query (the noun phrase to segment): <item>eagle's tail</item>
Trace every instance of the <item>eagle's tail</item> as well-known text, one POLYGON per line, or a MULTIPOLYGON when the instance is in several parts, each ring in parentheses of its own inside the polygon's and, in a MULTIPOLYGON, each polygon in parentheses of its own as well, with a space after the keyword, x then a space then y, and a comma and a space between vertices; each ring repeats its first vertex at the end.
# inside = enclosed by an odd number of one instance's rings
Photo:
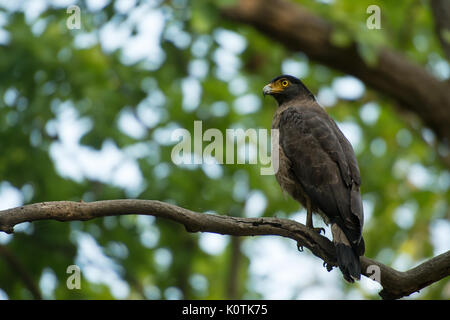
POLYGON ((353 283, 355 279, 360 281, 361 271, 361 266, 359 256, 359 252, 362 256, 364 249, 360 247, 365 245, 362 239, 360 244, 358 244, 358 248, 353 247, 348 240, 345 234, 339 226, 335 222, 331 227, 333 239, 336 249, 337 260, 339 268, 343 274, 345 280, 353 283))

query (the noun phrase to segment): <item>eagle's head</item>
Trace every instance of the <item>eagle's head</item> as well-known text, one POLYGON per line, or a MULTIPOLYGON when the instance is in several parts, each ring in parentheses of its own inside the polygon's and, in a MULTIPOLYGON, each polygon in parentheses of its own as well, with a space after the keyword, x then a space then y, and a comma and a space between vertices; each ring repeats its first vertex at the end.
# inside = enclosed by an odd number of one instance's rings
POLYGON ((315 100, 314 96, 304 84, 298 78, 288 75, 281 75, 273 79, 269 84, 267 84, 263 89, 263 95, 272 95, 277 101, 279 106, 284 103, 296 99, 303 99, 305 98, 315 100))

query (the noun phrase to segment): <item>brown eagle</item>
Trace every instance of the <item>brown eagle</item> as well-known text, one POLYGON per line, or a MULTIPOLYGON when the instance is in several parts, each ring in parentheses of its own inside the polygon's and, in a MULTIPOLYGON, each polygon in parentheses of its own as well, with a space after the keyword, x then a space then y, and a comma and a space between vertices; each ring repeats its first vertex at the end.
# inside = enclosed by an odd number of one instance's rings
POLYGON ((333 120, 327 113, 316 101, 314 96, 299 79, 288 75, 282 75, 275 78, 263 88, 263 95, 272 95, 278 103, 278 107, 273 117, 272 128, 279 130, 279 167, 276 178, 282 189, 288 193, 305 207, 307 211, 306 225, 319 232, 323 228, 313 228, 312 213, 318 213, 327 225, 331 223, 331 229, 336 251, 338 265, 346 280, 353 283, 355 279, 360 279, 361 269, 359 257, 364 254, 365 247, 362 235, 363 221, 363 208, 360 193, 361 178, 358 166, 352 146, 333 120))

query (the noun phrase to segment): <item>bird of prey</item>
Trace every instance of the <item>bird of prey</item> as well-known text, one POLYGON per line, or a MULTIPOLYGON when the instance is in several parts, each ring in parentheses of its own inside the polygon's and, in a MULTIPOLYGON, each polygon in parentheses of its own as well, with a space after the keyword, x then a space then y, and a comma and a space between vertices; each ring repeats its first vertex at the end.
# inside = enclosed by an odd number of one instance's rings
POLYGON ((278 107, 273 117, 272 128, 279 130, 279 168, 276 174, 276 178, 282 189, 289 194, 307 210, 306 226, 320 232, 323 228, 313 228, 312 213, 318 213, 327 225, 330 224, 337 257, 337 263, 345 279, 350 282, 360 279, 361 269, 359 257, 364 254, 365 247, 362 235, 363 221, 363 208, 360 193, 361 178, 358 166, 352 146, 333 120, 327 113, 316 101, 314 96, 299 79, 288 75, 282 75, 275 78, 263 88, 263 94, 273 96, 278 103, 278 107))

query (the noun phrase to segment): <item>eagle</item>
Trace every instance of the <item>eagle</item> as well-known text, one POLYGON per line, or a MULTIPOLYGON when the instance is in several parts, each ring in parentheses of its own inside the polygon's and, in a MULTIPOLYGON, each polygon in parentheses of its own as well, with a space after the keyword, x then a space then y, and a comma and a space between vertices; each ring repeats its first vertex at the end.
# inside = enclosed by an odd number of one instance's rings
POLYGON ((336 251, 337 263, 345 279, 349 282, 360 279, 361 271, 360 256, 364 255, 365 247, 362 231, 364 219, 362 202, 360 192, 361 181, 359 167, 352 146, 334 121, 318 103, 313 95, 301 80, 289 75, 282 75, 275 78, 263 88, 263 95, 270 95, 274 97, 278 104, 272 123, 272 129, 279 129, 279 168, 275 175, 282 189, 302 205, 307 210, 306 226, 318 232, 326 231, 322 228, 314 228, 311 214, 316 213, 322 217, 326 225, 331 225, 331 231, 336 251))

